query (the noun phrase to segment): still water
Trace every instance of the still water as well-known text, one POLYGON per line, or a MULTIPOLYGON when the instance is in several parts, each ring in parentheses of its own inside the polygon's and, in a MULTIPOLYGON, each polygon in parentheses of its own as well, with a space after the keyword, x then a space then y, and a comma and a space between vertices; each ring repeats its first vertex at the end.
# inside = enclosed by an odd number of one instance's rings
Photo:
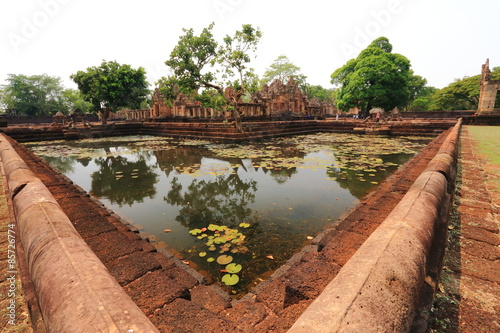
POLYGON ((31 150, 120 215, 129 219, 151 238, 157 247, 163 247, 173 252, 233 294, 241 294, 269 275, 328 225, 336 220, 348 209, 357 204, 358 200, 429 142, 431 138, 367 136, 319 133, 319 134, 279 138, 250 144, 223 144, 197 140, 183 140, 142 136, 69 141, 26 143, 31 150))

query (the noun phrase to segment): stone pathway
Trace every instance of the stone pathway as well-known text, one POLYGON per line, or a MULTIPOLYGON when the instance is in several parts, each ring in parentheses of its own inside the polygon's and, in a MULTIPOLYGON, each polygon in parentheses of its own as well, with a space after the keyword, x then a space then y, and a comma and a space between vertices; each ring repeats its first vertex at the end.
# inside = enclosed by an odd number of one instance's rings
MULTIPOLYGON (((433 332, 500 332, 500 239, 499 235, 500 221, 500 166, 491 160, 491 156, 482 155, 480 147, 481 141, 477 134, 480 129, 464 126, 461 135, 461 150, 459 158, 459 172, 457 183, 455 205, 449 230, 449 242, 439 289, 434 305, 433 332)), ((496 157, 500 156, 500 147, 497 142, 500 137, 500 128, 497 127, 498 135, 496 142, 490 142, 496 146, 496 157)))
POLYGON ((489 185, 493 177, 498 177, 488 165, 488 161, 483 158, 480 154, 476 137, 469 131, 468 127, 464 127, 462 138, 462 150, 460 158, 463 166, 461 202, 458 211, 460 215, 461 227, 460 253, 462 270, 460 288, 460 298, 458 327, 460 332, 478 332, 478 328, 483 332, 500 332, 500 239, 499 235, 500 219, 500 201, 498 201, 498 192, 494 192, 489 185))

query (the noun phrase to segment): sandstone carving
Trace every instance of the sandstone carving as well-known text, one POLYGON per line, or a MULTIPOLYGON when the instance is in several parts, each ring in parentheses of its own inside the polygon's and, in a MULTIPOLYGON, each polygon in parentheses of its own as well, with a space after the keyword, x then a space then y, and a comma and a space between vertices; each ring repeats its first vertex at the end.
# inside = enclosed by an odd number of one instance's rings
POLYGON ((482 66, 481 80, 480 87, 480 94, 478 108, 478 114, 487 114, 500 113, 500 109, 495 109, 495 105, 497 94, 500 89, 500 80, 491 80, 491 71, 489 67, 489 60, 488 58, 482 66))

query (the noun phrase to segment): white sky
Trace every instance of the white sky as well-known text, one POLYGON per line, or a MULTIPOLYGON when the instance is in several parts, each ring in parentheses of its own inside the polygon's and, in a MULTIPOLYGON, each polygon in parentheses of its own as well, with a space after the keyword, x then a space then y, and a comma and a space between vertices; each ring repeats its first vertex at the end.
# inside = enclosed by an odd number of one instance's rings
POLYGON ((415 73, 427 79, 429 84, 441 89, 457 78, 479 74, 482 64, 490 57, 490 67, 500 66, 500 27, 499 22, 500 0, 317 0, 302 1, 290 0, 140 0, 0 0, 0 84, 4 84, 7 74, 45 74, 61 77, 66 88, 77 88, 68 76, 91 66, 97 66, 104 60, 145 67, 152 88, 159 78, 168 74, 165 62, 182 32, 182 28, 194 28, 197 34, 211 22, 215 22, 214 32, 218 41, 226 34, 232 35, 243 23, 260 27, 264 35, 258 48, 258 56, 251 64, 261 77, 266 69, 280 54, 286 55, 308 78, 308 82, 330 88, 330 74, 354 57, 372 41, 381 36, 389 37, 394 52, 404 55, 410 60, 415 73))

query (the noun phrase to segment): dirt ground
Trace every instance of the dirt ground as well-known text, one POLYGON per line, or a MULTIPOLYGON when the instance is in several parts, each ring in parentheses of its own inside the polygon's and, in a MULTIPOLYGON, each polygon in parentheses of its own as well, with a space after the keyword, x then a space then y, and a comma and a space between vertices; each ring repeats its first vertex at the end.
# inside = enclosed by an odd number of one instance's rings
POLYGON ((500 217, 500 164, 494 159, 500 157, 500 148, 498 144, 500 137, 500 128, 482 128, 465 126, 462 130, 456 193, 449 229, 448 244, 438 293, 435 299, 431 320, 431 332, 500 332, 500 239, 499 235, 500 217), (493 132, 496 129, 496 140, 483 136, 480 130, 493 132), (488 140, 487 144, 493 145, 493 150, 484 150, 482 140, 488 140))

